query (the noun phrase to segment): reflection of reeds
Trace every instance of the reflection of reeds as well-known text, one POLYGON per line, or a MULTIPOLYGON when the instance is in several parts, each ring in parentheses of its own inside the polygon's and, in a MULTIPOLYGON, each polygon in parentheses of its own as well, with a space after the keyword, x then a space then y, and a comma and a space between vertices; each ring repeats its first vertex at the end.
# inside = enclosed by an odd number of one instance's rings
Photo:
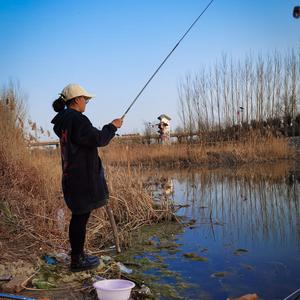
MULTIPOLYGON (((25 142, 24 131, 23 105, 17 98, 14 89, 3 90, 0 100, 0 207, 1 222, 5 221, 8 229, 14 229, 16 239, 24 237, 25 246, 31 247, 30 243, 33 239, 39 244, 46 245, 56 248, 66 248, 68 244, 67 231, 67 220, 69 216, 69 212, 65 210, 60 187, 61 170, 59 153, 36 150, 30 152, 25 142)), ((111 196, 110 203, 120 230, 122 240, 126 240, 126 235, 131 230, 144 224, 158 221, 172 215, 166 206, 156 210, 152 207, 152 197, 143 189, 138 173, 131 172, 130 177, 126 170, 112 167, 107 169, 108 184, 111 190, 111 196)), ((112 238, 109 220, 104 209, 99 209, 93 213, 90 223, 90 229, 87 240, 88 247, 95 246, 99 247, 112 238)), ((36 123, 30 124, 36 129, 36 123)), ((36 249, 40 248, 35 245, 36 249)))
POLYGON ((184 211, 192 218, 196 218, 199 222, 210 224, 212 221, 225 226, 214 227, 214 232, 208 229, 211 234, 219 234, 218 238, 230 243, 238 241, 243 244, 261 245, 265 243, 282 246, 292 243, 299 245, 300 238, 298 229, 300 225, 300 207, 299 199, 300 189, 299 182, 290 180, 291 165, 284 163, 277 165, 258 166, 250 168, 227 169, 192 171, 169 172, 164 176, 174 178, 184 187, 184 195, 185 202, 181 203, 191 205, 184 211))

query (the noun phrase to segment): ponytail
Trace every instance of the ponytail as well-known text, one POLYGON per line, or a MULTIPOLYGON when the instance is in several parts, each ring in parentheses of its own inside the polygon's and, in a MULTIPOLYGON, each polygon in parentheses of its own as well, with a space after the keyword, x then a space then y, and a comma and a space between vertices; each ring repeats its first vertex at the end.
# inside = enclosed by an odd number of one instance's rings
POLYGON ((52 106, 55 112, 59 112, 64 110, 66 105, 62 95, 59 98, 53 101, 52 106))

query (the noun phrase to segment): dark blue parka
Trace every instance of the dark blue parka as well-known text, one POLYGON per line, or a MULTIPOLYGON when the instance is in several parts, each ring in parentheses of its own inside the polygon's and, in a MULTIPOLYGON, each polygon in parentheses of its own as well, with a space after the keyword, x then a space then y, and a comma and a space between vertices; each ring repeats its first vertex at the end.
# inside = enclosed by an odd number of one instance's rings
POLYGON ((106 146, 114 136, 117 129, 113 124, 107 124, 100 130, 96 129, 85 115, 73 109, 67 108, 57 114, 51 122, 54 124, 54 131, 60 140, 62 163, 62 185, 65 202, 73 214, 85 214, 96 208, 100 207, 106 204, 109 196, 108 190, 100 157, 98 155, 97 147, 106 146))

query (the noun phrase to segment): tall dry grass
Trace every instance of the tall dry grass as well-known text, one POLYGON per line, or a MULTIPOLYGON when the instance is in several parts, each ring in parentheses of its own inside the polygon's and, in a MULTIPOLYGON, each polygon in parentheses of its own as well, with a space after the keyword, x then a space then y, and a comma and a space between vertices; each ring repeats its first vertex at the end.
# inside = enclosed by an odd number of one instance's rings
MULTIPOLYGON (((52 151, 34 150, 30 149, 25 137, 26 136, 24 127, 25 109, 19 94, 12 88, 2 90, 0 101, 0 223, 1 237, 0 246, 6 243, 15 246, 17 242, 22 244, 21 250, 27 249, 32 252, 39 250, 44 251, 51 249, 68 249, 68 222, 70 214, 64 203, 62 195, 60 182, 61 174, 60 157, 59 152, 52 151)), ((117 224, 119 228, 121 241, 125 242, 130 231, 146 223, 157 222, 165 218, 169 218, 172 214, 168 207, 157 209, 153 208, 151 195, 144 189, 138 173, 115 167, 107 167, 108 184, 111 190, 110 204, 113 210, 117 224)), ((87 247, 95 251, 113 239, 109 220, 104 208, 94 211, 89 223, 90 224, 87 237, 87 247)))
POLYGON ((279 138, 272 136, 262 136, 257 130, 246 136, 242 141, 221 142, 210 145, 206 143, 189 144, 153 145, 136 144, 128 145, 118 143, 114 143, 105 149, 101 150, 104 158, 112 164, 118 164, 130 166, 153 166, 188 167, 194 166, 217 165, 224 166, 242 164, 252 162, 270 162, 279 160, 292 158, 296 155, 294 149, 289 147, 287 139, 283 138, 279 138))

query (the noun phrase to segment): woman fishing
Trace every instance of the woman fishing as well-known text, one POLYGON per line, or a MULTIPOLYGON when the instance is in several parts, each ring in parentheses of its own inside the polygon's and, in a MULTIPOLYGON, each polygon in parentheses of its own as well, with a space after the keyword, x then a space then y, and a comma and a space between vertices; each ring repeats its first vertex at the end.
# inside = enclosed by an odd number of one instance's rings
POLYGON ((97 267, 99 264, 99 257, 88 255, 84 252, 84 247, 86 232, 86 227, 91 211, 106 204, 109 196, 108 190, 100 157, 98 155, 97 147, 106 146, 115 135, 115 131, 122 126, 123 119, 119 118, 106 125, 100 130, 93 127, 90 121, 83 113, 89 100, 94 97, 78 84, 68 84, 62 91, 59 98, 54 101, 52 105, 54 110, 57 114, 50 123, 54 123, 54 131, 60 140, 62 164, 62 188, 65 201, 72 214, 69 226, 69 239, 71 247, 71 272, 81 271, 97 267))

